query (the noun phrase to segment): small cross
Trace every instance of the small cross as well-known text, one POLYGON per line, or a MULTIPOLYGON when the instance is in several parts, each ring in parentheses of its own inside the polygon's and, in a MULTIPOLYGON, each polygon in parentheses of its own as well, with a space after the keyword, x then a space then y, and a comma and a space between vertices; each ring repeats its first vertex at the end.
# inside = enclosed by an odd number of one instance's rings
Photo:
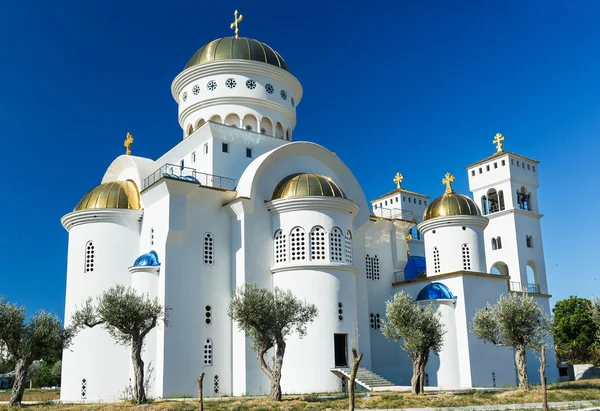
POLYGON ((397 188, 399 189, 401 188, 401 184, 404 178, 402 174, 398 172, 395 176, 393 180, 393 182, 397 184, 397 188))
POLYGON ((130 147, 134 140, 133 137, 130 132, 127 132, 126 139, 124 143, 124 145, 126 148, 126 155, 131 155, 131 152, 130 147))
POLYGON ((505 139, 505 138, 501 133, 497 133, 494 138, 493 143, 494 144, 495 144, 497 148, 497 152, 503 152, 503 145, 502 141, 506 140, 505 139))
POLYGON ((446 173, 445 176, 446 177, 442 179, 442 184, 444 184, 446 185, 446 189, 445 193, 452 193, 454 192, 452 187, 451 184, 451 183, 455 181, 455 177, 451 174, 450 173, 446 173))
POLYGON ((406 244, 407 256, 409 256, 411 255, 409 246, 409 242, 412 241, 412 235, 411 233, 407 233, 406 238, 406 244))
POLYGON ((243 15, 241 14, 240 13, 238 18, 238 10, 235 10, 234 15, 235 19, 233 23, 230 24, 230 28, 233 30, 235 30, 235 38, 238 39, 239 39, 239 30, 238 25, 243 19, 243 15))

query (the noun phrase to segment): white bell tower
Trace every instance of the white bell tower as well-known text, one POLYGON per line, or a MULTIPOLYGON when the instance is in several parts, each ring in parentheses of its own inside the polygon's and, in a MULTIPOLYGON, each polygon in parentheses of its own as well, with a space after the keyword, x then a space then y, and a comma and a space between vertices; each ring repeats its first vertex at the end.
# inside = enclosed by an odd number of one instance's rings
POLYGON ((539 162, 520 155, 504 151, 503 146, 504 135, 497 133, 493 141, 496 146, 497 152, 491 156, 468 166, 469 187, 473 194, 474 200, 481 208, 482 213, 489 219, 489 224, 484 232, 487 272, 499 273, 510 276, 510 291, 526 291, 532 294, 548 294, 540 221, 543 215, 539 213, 539 206, 537 197, 539 162))

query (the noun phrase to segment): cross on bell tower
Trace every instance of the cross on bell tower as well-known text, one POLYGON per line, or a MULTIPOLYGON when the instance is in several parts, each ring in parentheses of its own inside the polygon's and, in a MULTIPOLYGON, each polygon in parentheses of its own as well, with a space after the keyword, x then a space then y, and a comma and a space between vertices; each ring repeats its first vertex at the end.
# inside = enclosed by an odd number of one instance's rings
POLYGON ((505 139, 505 138, 501 133, 497 133, 494 137, 493 143, 496 145, 497 151, 499 153, 504 151, 503 148, 503 143, 502 143, 505 139))

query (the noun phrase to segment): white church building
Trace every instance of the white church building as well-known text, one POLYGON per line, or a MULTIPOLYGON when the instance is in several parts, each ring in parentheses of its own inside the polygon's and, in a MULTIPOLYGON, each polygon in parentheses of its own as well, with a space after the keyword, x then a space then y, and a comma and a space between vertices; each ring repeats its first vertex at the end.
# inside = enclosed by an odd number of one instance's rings
MULTIPOLYGON (((257 283, 260 287, 290 289, 299 298, 315 304, 320 312, 303 340, 292 335, 287 345, 282 380, 283 393, 341 392, 351 347, 365 353, 361 365, 373 381, 376 374, 394 385, 410 385, 412 367, 406 353, 383 337, 379 326, 385 315, 385 301, 401 290, 411 294, 418 304, 433 304, 441 313, 446 331, 441 355, 432 355, 427 366, 426 385, 448 389, 516 385, 516 375, 513 349, 481 343, 470 331, 469 324, 476 310, 511 292, 528 292, 549 312, 549 302, 537 197, 539 162, 502 149, 503 136, 495 135, 496 153, 466 168, 473 198, 453 192, 453 176, 447 174, 435 199, 403 188, 400 173, 395 178, 396 189, 370 202, 350 169, 334 152, 312 142, 293 142, 297 106, 302 102, 303 88, 280 54, 263 42, 235 35, 211 41, 198 50, 171 84, 183 138, 157 160, 129 155, 132 138, 126 139, 127 153, 114 159, 99 182, 60 220, 69 234, 65 318, 67 326, 74 311, 84 300, 120 283, 157 298, 170 309, 170 326, 154 329, 147 338, 142 359, 151 367, 149 397, 194 396, 199 372, 205 372, 205 394, 213 396, 269 393, 269 382, 258 363, 250 341, 225 314, 233 290, 246 283, 257 283)), ((70 401, 119 401, 133 377, 129 348, 116 345, 104 328, 83 329, 63 356, 61 400, 70 401)), ((558 379, 553 349, 548 351, 548 381, 558 379)), ((537 358, 532 354, 528 356, 529 379, 539 381, 537 358)))

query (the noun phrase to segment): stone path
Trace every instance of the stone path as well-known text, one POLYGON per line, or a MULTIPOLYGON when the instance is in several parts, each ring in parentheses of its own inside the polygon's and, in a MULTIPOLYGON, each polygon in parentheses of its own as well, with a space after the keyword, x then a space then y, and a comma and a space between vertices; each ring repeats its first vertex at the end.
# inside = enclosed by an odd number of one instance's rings
MULTIPOLYGON (((510 410, 537 409, 542 409, 542 403, 527 403, 525 404, 500 404, 484 406, 452 407, 420 408, 409 408, 387 409, 361 409, 356 411, 468 411, 487 411, 510 410)), ((567 408, 570 410, 600 411, 600 406, 589 408, 584 408, 598 405, 597 402, 589 401, 572 401, 568 402, 549 402, 549 408, 567 408)))

